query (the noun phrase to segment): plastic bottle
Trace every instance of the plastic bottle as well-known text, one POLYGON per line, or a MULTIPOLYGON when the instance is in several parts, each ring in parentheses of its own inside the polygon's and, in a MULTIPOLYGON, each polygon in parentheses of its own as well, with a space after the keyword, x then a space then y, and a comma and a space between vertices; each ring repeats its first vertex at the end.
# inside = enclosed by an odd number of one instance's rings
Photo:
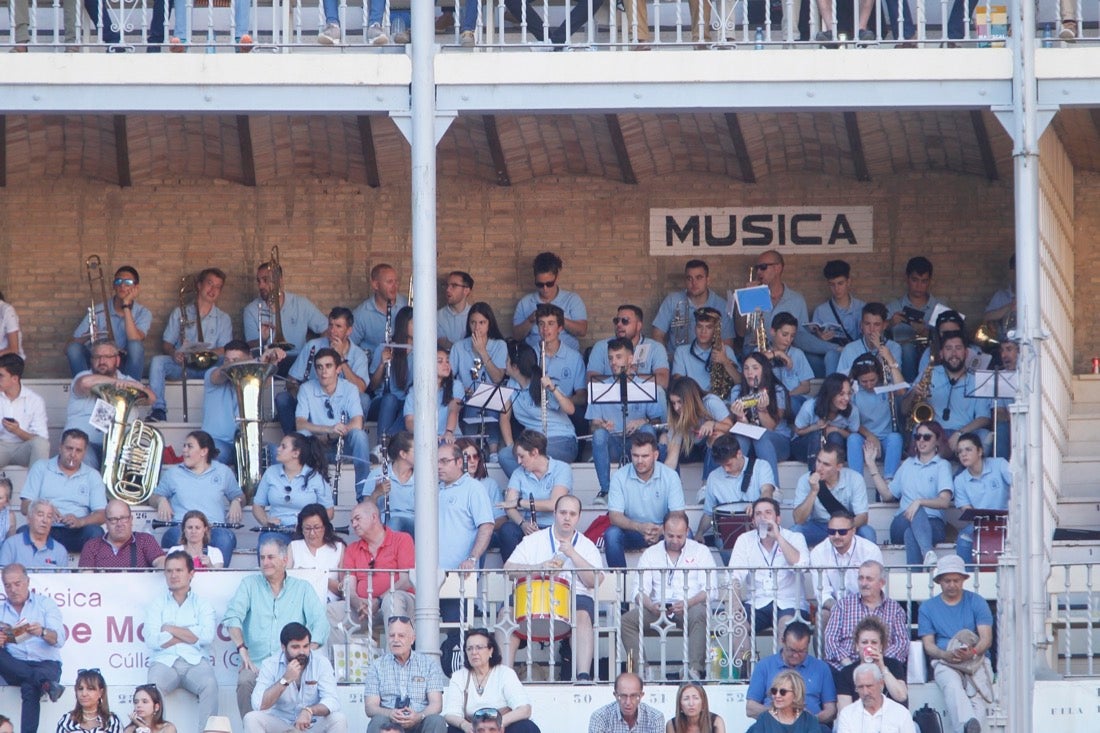
POLYGON ((757 26, 755 32, 755 50, 760 50, 764 49, 765 34, 763 29, 761 26, 757 26))
POLYGON ((1042 42, 1042 48, 1053 48, 1053 37, 1054 35, 1052 23, 1047 23, 1043 25, 1042 42))

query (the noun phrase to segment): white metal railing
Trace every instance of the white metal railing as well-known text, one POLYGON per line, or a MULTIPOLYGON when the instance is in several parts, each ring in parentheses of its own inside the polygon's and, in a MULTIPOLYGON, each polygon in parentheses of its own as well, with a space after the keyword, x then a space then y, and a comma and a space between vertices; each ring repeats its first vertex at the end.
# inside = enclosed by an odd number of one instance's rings
MULTIPOLYGON (((538 49, 731 48, 753 49, 916 45, 935 47, 945 43, 977 47, 1003 45, 1007 34, 1007 0, 968 0, 970 22, 964 22, 967 7, 962 0, 667 0, 655 2, 635 0, 458 0, 437 19, 437 40, 445 47, 478 47, 497 50, 538 49)), ((257 49, 278 51, 326 46, 347 50, 398 50, 409 34, 409 0, 7 0, 7 13, 0 13, 0 45, 41 52, 105 48, 115 51, 159 50, 225 52, 257 49), (105 17, 105 23, 93 23, 92 18, 105 17)), ((1042 0, 1039 8, 1037 43, 1048 47, 1093 38, 1100 3, 1080 0, 1042 0)))

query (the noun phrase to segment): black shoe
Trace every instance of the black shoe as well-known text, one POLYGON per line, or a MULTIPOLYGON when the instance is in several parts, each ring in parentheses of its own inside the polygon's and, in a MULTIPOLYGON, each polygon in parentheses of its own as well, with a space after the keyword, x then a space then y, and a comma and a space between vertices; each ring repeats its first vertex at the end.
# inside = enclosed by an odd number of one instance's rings
POLYGON ((159 409, 159 408, 151 411, 145 419, 146 423, 166 422, 167 420, 165 409, 159 409))
POLYGON ((62 696, 65 690, 64 686, 52 681, 43 682, 42 690, 48 697, 51 702, 57 702, 62 696))

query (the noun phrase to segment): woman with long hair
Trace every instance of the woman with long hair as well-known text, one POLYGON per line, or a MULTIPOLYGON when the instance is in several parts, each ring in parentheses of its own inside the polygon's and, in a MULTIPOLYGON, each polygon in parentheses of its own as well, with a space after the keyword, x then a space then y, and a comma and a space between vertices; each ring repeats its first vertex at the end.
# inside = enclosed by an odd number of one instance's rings
MULTIPOLYGON (((985 457, 981 438, 977 433, 969 432, 958 437, 955 454, 964 469, 954 477, 953 504, 962 511, 973 508, 1007 510, 1012 484, 1011 469, 1007 460, 996 456, 985 457)), ((956 545, 956 553, 970 566, 973 562, 974 526, 970 522, 959 533, 956 545)))
POLYGON ((759 351, 747 354, 742 363, 743 382, 740 395, 730 404, 730 412, 737 422, 746 422, 766 429, 761 437, 754 439, 744 435, 736 435, 743 453, 747 456, 754 455, 759 459, 767 462, 772 469, 774 477, 778 478, 778 462, 789 459, 791 446, 791 430, 788 418, 789 395, 785 387, 777 380, 769 358, 759 351), (757 400, 757 405, 746 408, 743 401, 749 397, 757 400))
POLYGON ((380 344, 371 358, 370 369, 371 373, 370 390, 382 395, 371 403, 367 417, 377 419, 378 430, 392 435, 403 428, 404 422, 401 418, 402 406, 411 388, 413 375, 412 366, 413 308, 405 306, 395 314, 391 343, 405 348, 391 348, 380 344), (387 363, 389 367, 387 381, 387 363))
POLYGON ((729 431, 733 423, 733 418, 724 402, 718 396, 708 393, 704 394, 697 383, 689 377, 675 377, 671 383, 668 394, 668 430, 662 441, 667 443, 667 452, 663 460, 668 467, 675 469, 682 463, 703 461, 703 481, 715 467, 710 448, 719 436, 729 431))
POLYGON ((165 720, 163 696, 155 684, 144 684, 138 686, 135 691, 133 697, 134 708, 130 715, 131 722, 124 728, 124 733, 176 733, 176 726, 165 720))
MULTIPOLYGON (((438 348, 436 356, 436 377, 437 397, 440 406, 437 412, 437 436, 441 443, 453 443, 458 434, 459 410, 464 394, 461 382, 457 381, 446 349, 438 348)), ((415 405, 414 395, 410 393, 405 400, 403 411, 405 430, 413 433, 415 405)))
POLYGON ((899 508, 893 519, 890 529, 891 543, 905 545, 907 562, 911 565, 923 564, 933 567, 938 559, 933 546, 945 538, 944 510, 951 507, 953 484, 950 462, 942 457, 946 446, 945 432, 937 421, 917 423, 912 435, 911 456, 902 463, 889 485, 877 471, 871 476, 882 501, 899 500, 899 508))
POLYGON ((337 535, 327 511, 321 504, 313 503, 305 506, 299 513, 294 538, 290 543, 288 550, 288 568, 309 568, 329 571, 328 591, 328 601, 333 602, 339 600, 340 587, 335 571, 340 565, 346 546, 344 541, 337 535))
POLYGON ((860 415, 860 426, 854 442, 860 444, 860 453, 872 457, 867 458, 867 465, 871 465, 873 472, 876 457, 883 458, 883 472, 887 481, 893 478, 901 461, 904 440, 900 432, 901 426, 894 424, 896 414, 898 420, 903 419, 895 391, 879 395, 874 390, 882 384, 882 363, 876 355, 866 352, 853 363, 850 374, 857 387, 853 397, 853 402, 860 415), (863 443, 873 445, 874 451, 863 451, 863 443))
POLYGON ((696 682, 687 682, 680 686, 677 694, 675 715, 666 725, 666 733, 725 733, 726 727, 723 719, 719 715, 710 712, 707 694, 702 685, 696 682))
POLYGON ((325 507, 330 518, 335 514, 332 493, 325 478, 327 468, 324 449, 316 439, 297 433, 290 433, 281 440, 276 451, 276 462, 267 468, 259 482, 251 510, 260 526, 267 529, 261 532, 258 542, 258 548, 272 535, 286 536, 296 525, 299 513, 307 504, 318 503, 325 507))
POLYGON ((56 733, 82 732, 91 733, 122 733, 123 727, 118 717, 109 710, 108 697, 105 679, 99 669, 82 669, 77 672, 74 688, 76 703, 72 711, 64 714, 57 724, 56 733))
POLYGON ((578 451, 577 435, 571 419, 576 408, 570 396, 564 393, 552 379, 544 374, 535 351, 529 344, 517 341, 509 341, 506 372, 511 379, 509 386, 516 390, 511 403, 502 414, 500 425, 505 446, 499 453, 499 461, 507 476, 511 476, 518 466, 513 449, 513 431, 510 419, 514 416, 523 429, 542 432, 541 404, 545 389, 547 403, 547 423, 546 434, 549 456, 569 464, 576 458, 578 451))
POLYGON ((805 682, 797 671, 787 669, 781 671, 772 679, 769 694, 771 701, 770 707, 760 715, 756 722, 745 733, 821 733, 822 727, 815 716, 805 709, 805 682))
POLYGON ((182 537, 183 543, 169 547, 168 552, 183 551, 192 557, 196 570, 218 568, 225 567, 225 559, 220 549, 211 544, 211 529, 210 522, 202 512, 197 510, 193 510, 186 513, 181 524, 183 528, 182 537))
POLYGON ((442 714, 448 725, 448 733, 474 733, 473 718, 475 712, 492 707, 500 712, 506 733, 539 733, 540 728, 530 719, 532 710, 529 696, 512 668, 502 663, 502 655, 493 634, 486 628, 474 628, 465 635, 464 668, 455 671, 444 693, 442 714))
MULTIPOLYGON (((466 337, 454 344, 450 352, 450 362, 457 379, 461 382, 464 394, 472 396, 478 385, 500 385, 507 377, 506 371, 508 350, 493 310, 487 303, 478 301, 471 305, 467 318, 466 337)), ((467 432, 475 432, 484 426, 484 434, 488 438, 489 454, 497 453, 501 439, 499 424, 500 413, 495 411, 485 411, 484 418, 491 418, 494 422, 478 423, 476 430, 468 427, 467 432)), ((474 407, 465 407, 461 415, 462 420, 480 420, 482 416, 481 410, 474 407)))
POLYGON ((413 473, 414 469, 414 442, 412 432, 400 431, 388 440, 385 450, 387 468, 380 465, 373 468, 368 476, 364 487, 357 487, 357 499, 374 501, 378 505, 381 519, 392 529, 414 535, 414 507, 415 493, 413 473), (387 496, 389 504, 389 518, 385 514, 387 496))
POLYGON ((848 376, 838 373, 834 373, 825 377, 817 396, 809 399, 804 403, 794 421, 795 438, 792 443, 792 454, 796 460, 807 462, 810 472, 814 470, 813 459, 824 443, 832 443, 844 448, 847 452, 850 469, 862 474, 863 465, 862 440, 859 440, 860 417, 858 409, 852 404, 852 387, 848 376))
POLYGON ((504 500, 504 494, 497 481, 490 476, 488 472, 484 453, 475 440, 469 437, 462 437, 455 441, 455 445, 459 447, 462 451, 468 474, 479 482, 484 487, 493 507, 494 517, 497 531, 504 522, 507 515, 504 509, 499 506, 504 500))

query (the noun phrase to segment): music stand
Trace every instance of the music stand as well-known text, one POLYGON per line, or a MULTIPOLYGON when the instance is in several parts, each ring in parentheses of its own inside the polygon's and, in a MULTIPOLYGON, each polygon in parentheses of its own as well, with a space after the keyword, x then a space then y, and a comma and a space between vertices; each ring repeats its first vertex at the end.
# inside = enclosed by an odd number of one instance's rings
POLYGON ((991 418, 993 425, 993 447, 992 454, 996 456, 997 448, 998 426, 997 415, 998 401, 1002 399, 1014 400, 1018 389, 1018 372, 1002 370, 979 370, 974 372, 974 390, 969 394, 964 393, 965 396, 992 399, 991 418))
POLYGON ((589 404, 621 404, 622 420, 622 451, 620 457, 620 466, 625 465, 627 450, 627 423, 629 404, 657 403, 657 385, 653 374, 641 374, 630 377, 623 371, 611 381, 605 381, 606 375, 589 377, 588 394, 589 404))
POLYGON ((486 411, 503 412, 512 400, 512 396, 516 390, 503 386, 503 382, 497 384, 479 383, 474 386, 473 392, 464 399, 462 404, 477 409, 479 426, 477 442, 480 450, 486 454, 485 445, 486 438, 485 431, 485 424, 493 419, 486 416, 486 411))

